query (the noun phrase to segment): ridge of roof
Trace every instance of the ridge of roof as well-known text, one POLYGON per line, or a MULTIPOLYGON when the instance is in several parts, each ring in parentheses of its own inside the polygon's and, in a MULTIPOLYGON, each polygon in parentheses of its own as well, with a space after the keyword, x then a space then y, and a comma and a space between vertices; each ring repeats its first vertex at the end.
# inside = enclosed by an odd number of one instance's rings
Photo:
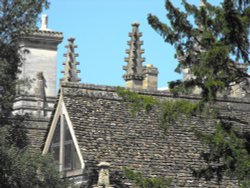
MULTIPOLYGON (((117 88, 119 88, 128 89, 128 88, 117 86, 100 85, 84 83, 76 83, 62 82, 60 86, 62 91, 62 95, 67 95, 74 96, 79 95, 77 96, 84 95, 85 92, 86 94, 86 90, 100 91, 105 92, 117 92, 117 88), (69 90, 74 90, 74 92, 69 92, 69 90)), ((133 91, 139 94, 145 95, 149 95, 157 97, 168 97, 178 99, 187 99, 198 100, 202 98, 198 95, 193 95, 195 94, 190 95, 180 94, 176 96, 172 93, 168 91, 156 90, 135 89, 130 89, 128 90, 133 91)), ((243 103, 245 103, 250 104, 250 98, 245 98, 225 97, 218 97, 217 100, 219 102, 243 103)))

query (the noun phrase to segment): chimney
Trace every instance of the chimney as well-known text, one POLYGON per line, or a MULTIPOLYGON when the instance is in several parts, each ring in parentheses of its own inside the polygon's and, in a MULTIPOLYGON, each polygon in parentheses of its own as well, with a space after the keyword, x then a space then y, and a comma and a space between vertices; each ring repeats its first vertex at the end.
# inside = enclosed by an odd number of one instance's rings
POLYGON ((43 13, 41 20, 41 25, 40 30, 44 30, 45 31, 49 30, 48 27, 48 16, 44 14, 43 13))
POLYGON ((157 90, 158 73, 158 69, 151 64, 147 64, 145 68, 144 69, 143 76, 144 74, 143 85, 143 89, 150 90, 157 90))

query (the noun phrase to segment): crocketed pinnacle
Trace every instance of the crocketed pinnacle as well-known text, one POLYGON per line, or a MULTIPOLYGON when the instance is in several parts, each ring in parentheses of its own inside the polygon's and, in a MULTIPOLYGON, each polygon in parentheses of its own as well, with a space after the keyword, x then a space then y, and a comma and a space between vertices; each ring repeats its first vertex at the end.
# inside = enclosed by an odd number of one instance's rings
POLYGON ((66 61, 62 64, 65 65, 64 69, 65 70, 60 72, 64 73, 64 77, 60 80, 63 82, 78 82, 82 79, 78 78, 78 74, 81 71, 77 70, 77 65, 79 65, 79 62, 76 61, 76 57, 78 57, 78 54, 75 53, 74 49, 78 47, 74 44, 74 38, 69 38, 68 41, 68 45, 66 46, 67 50, 67 53, 63 55, 66 57, 66 61))
POLYGON ((133 32, 129 33, 129 37, 131 37, 131 40, 127 42, 130 48, 125 52, 129 55, 127 56, 129 57, 125 58, 125 62, 127 62, 127 66, 124 66, 123 68, 126 72, 127 73, 123 75, 123 77, 126 81, 129 80, 143 80, 143 67, 142 63, 146 60, 140 56, 144 53, 144 50, 141 49, 142 44, 143 46, 143 41, 140 41, 140 36, 141 38, 142 34, 143 33, 139 32, 139 23, 133 23, 132 26, 132 31, 133 32))

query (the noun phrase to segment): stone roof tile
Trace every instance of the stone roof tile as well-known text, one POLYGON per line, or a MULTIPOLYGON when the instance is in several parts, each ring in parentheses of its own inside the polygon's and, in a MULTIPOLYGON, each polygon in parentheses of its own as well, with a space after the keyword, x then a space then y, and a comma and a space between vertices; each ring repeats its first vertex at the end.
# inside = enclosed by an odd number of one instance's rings
MULTIPOLYGON (((63 99, 74 127, 75 134, 85 162, 89 164, 94 170, 99 162, 104 161, 111 163, 111 172, 116 173, 121 173, 121 167, 127 167, 142 172, 148 176, 174 177, 172 187, 206 187, 219 186, 217 180, 206 181, 203 179, 197 179, 193 177, 191 168, 199 168, 207 164, 201 158, 200 153, 208 148, 198 140, 190 129, 190 125, 205 132, 212 132, 214 120, 203 120, 196 117, 191 118, 181 117, 180 125, 170 126, 165 135, 160 125, 159 115, 160 113, 158 108, 153 108, 150 113, 140 111, 137 116, 132 115, 131 110, 128 106, 127 102, 125 102, 118 96, 114 87, 108 87, 73 83, 62 85, 63 99)), ((242 113, 239 108, 234 112, 229 112, 225 107, 229 101, 232 106, 236 106, 240 101, 236 99, 227 100, 221 99, 217 104, 228 113, 234 114, 249 122, 249 109, 249 100, 247 99, 241 103, 240 108, 246 111, 242 113)), ((221 187, 238 187, 235 180, 230 180, 226 178, 220 185, 221 187)), ((155 91, 152 95, 158 98, 165 99, 171 98, 171 94, 162 92, 155 91)), ((188 99, 197 100, 197 97, 187 96, 188 99)), ((147 91, 143 94, 150 94, 147 91)))

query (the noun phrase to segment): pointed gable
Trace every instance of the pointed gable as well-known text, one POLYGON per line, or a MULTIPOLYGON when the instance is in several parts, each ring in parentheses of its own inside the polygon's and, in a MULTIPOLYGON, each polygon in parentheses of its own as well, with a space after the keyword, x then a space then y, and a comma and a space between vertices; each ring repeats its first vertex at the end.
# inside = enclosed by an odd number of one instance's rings
POLYGON ((58 164, 60 172, 69 173, 66 176, 73 174, 81 174, 84 168, 84 164, 79 148, 78 144, 72 124, 66 109, 64 103, 62 95, 60 95, 59 100, 56 106, 55 112, 52 118, 52 121, 47 137, 43 151, 43 155, 48 153, 52 155, 58 164))

